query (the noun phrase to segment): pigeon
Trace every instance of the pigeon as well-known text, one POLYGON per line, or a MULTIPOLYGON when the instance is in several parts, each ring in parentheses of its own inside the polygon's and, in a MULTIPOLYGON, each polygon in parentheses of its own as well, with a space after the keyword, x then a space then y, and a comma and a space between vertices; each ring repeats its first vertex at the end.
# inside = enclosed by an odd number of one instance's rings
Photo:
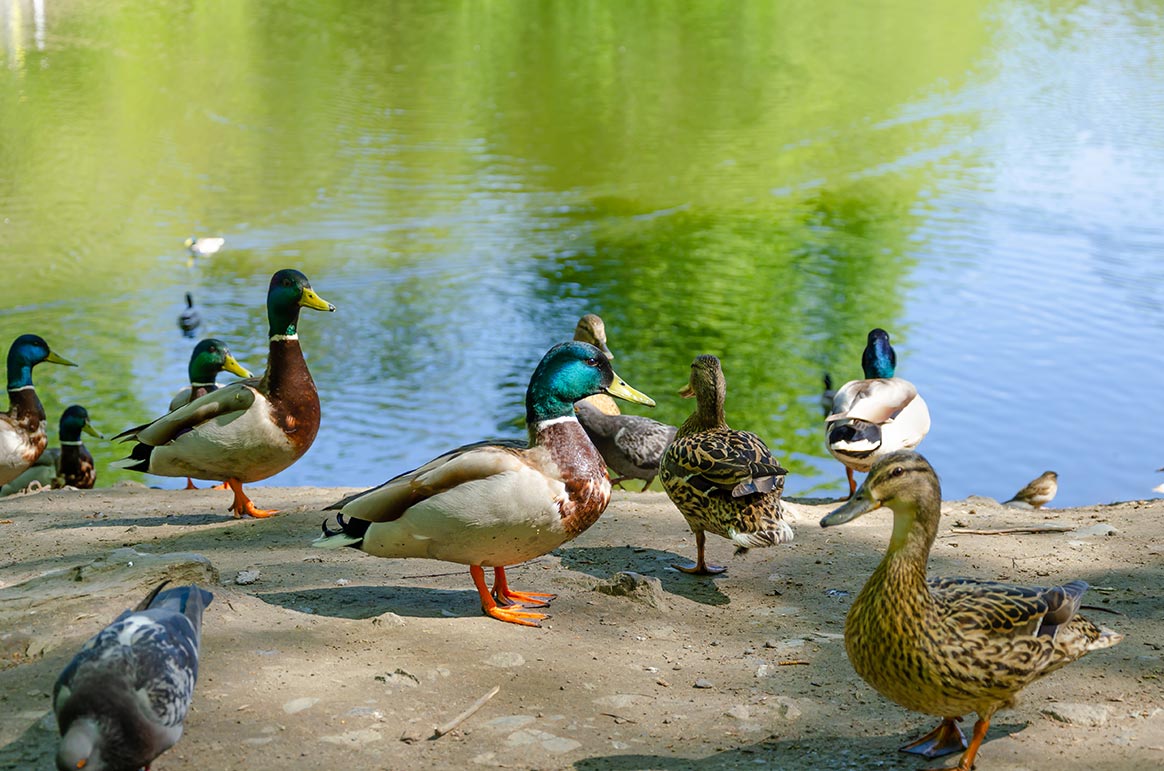
POLYGON ((1037 509, 1050 502, 1055 496, 1057 492, 1057 473, 1053 471, 1046 471, 1027 485, 1008 500, 1003 502, 1003 505, 1014 504, 1019 508, 1024 504, 1033 508, 1037 509))
POLYGON ((55 760, 58 771, 139 771, 176 743, 183 732, 183 722, 192 699, 198 668, 198 652, 203 609, 214 599, 212 593, 192 585, 163 590, 168 581, 161 582, 135 609, 126 611, 87 642, 59 676, 54 687, 52 705, 62 735, 55 760))

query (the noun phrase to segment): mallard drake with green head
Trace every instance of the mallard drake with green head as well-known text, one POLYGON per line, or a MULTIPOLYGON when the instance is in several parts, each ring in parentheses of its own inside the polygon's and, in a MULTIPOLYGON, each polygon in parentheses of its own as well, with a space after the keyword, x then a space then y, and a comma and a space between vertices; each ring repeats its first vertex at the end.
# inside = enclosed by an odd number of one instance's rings
POLYGON ((86 408, 79 405, 71 405, 62 414, 59 424, 59 440, 61 448, 58 474, 61 484, 81 489, 90 489, 95 485, 96 475, 94 458, 85 446, 81 437, 82 431, 98 438, 104 437, 92 427, 86 408))
POLYGON ((226 481, 235 494, 230 510, 237 516, 267 517, 275 511, 257 509, 242 490, 242 483, 265 479, 289 467, 309 449, 320 426, 320 405, 317 392, 301 350, 297 329, 301 308, 332 312, 336 308, 316 295, 306 276, 297 270, 285 269, 273 274, 266 299, 269 325, 269 359, 263 377, 243 380, 209 392, 149 424, 127 430, 114 439, 137 440, 128 458, 116 463, 125 468, 160 475, 226 481))
MULTIPOLYGON (((614 355, 608 347, 604 321, 597 314, 584 314, 576 325, 573 340, 586 343, 599 349, 609 360, 613 360, 614 355)), ((592 405, 604 414, 609 415, 620 415, 621 411, 616 401, 605 393, 598 393, 587 397, 582 401, 592 405)))
POLYGON ((380 486, 345 499, 328 508, 337 511, 337 531, 324 524, 323 535, 312 544, 321 548, 353 547, 375 556, 428 558, 468 565, 485 614, 503 621, 537 627, 546 614, 527 611, 526 607, 544 607, 554 595, 511 591, 504 568, 541 556, 582 533, 598 519, 610 501, 611 489, 605 463, 573 415, 574 402, 600 392, 648 405, 655 402, 626 384, 613 371, 606 357, 595 346, 571 341, 551 347, 535 369, 526 392, 527 445, 515 442, 480 442, 455 449, 380 486), (486 585, 483 567, 493 567, 495 579, 491 594, 486 585))
POLYGON ((44 424, 47 416, 32 383, 32 370, 38 363, 47 362, 70 366, 77 366, 51 351, 44 339, 36 335, 27 334, 19 336, 12 344, 7 355, 7 386, 10 402, 9 411, 0 414, 0 486, 15 479, 38 459, 45 450, 47 441, 44 424))
POLYGON ((914 451, 897 451, 877 459, 861 487, 847 503, 821 519, 822 528, 842 524, 883 506, 893 511, 893 528, 887 553, 853 603, 846 618, 844 635, 847 654, 857 674, 884 696, 906 708, 943 718, 936 730, 901 749, 933 758, 967 749, 957 769, 970 771, 995 711, 1014 705, 1017 693, 1032 682, 1094 650, 1115 646, 1123 636, 1077 615, 1087 583, 1075 580, 1053 587, 1031 587, 967 578, 927 578, 927 560, 939 526, 941 499, 940 481, 929 463, 914 451), (956 724, 969 711, 978 714, 969 748, 956 724))
POLYGON ((867 344, 861 357, 865 379, 846 382, 835 392, 831 414, 826 417, 827 446, 831 454, 846 466, 850 497, 856 489, 854 471, 867 472, 878 457, 897 450, 915 448, 922 440, 930 428, 930 418, 927 406, 911 382, 895 377, 896 355, 886 330, 875 328, 868 333, 867 344))
POLYGON ((660 478, 664 488, 696 536, 697 559, 694 565, 675 566, 684 572, 706 575, 724 572, 725 568, 705 562, 705 531, 731 540, 736 546, 736 555, 751 548, 771 546, 793 540, 793 531, 784 518, 781 496, 786 471, 774 458, 762 440, 753 433, 731 429, 725 422, 724 411, 726 385, 719 359, 711 355, 699 355, 692 363, 689 383, 679 392, 682 397, 696 399, 696 409, 679 429, 664 454, 660 467, 660 478))
MULTIPOLYGON (((224 370, 244 378, 252 377, 251 373, 239 364, 230 351, 226 343, 219 339, 208 338, 200 341, 193 350, 188 366, 189 385, 178 390, 168 406, 171 412, 185 406, 196 399, 220 388, 216 377, 224 370)), ((186 489, 198 489, 191 478, 187 477, 186 489)), ((227 485, 223 483, 220 487, 225 490, 227 485)))

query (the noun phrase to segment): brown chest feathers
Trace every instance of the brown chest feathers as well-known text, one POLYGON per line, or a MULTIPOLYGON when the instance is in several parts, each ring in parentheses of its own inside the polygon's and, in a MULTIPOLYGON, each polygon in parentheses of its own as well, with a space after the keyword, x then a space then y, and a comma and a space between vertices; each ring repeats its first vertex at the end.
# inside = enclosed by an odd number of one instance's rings
POLYGON ((8 416, 17 429, 27 433, 32 447, 36 452, 29 453, 28 463, 34 462, 45 449, 47 442, 44 426, 46 416, 43 406, 32 386, 9 391, 10 405, 8 416))
POLYGON ((267 370, 259 386, 259 391, 266 395, 271 406, 271 416, 275 423, 287 436, 301 454, 310 447, 319 429, 321 414, 318 394, 297 339, 271 341, 267 370))
POLYGON ((549 421, 539 426, 534 441, 535 447, 531 457, 536 463, 543 463, 548 467, 542 469, 544 473, 559 478, 565 486, 567 498, 560 507, 563 526, 570 538, 574 538, 592 525, 605 510, 610 501, 611 487, 604 461, 575 418, 553 422, 549 421))

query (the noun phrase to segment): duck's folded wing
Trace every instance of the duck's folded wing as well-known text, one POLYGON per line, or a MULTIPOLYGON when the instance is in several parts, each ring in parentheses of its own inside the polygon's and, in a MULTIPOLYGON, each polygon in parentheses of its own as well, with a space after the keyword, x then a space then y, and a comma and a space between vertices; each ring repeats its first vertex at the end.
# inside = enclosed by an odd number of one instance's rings
POLYGON ((207 394, 152 422, 123 432, 113 439, 133 439, 150 446, 163 446, 183 433, 205 422, 233 413, 241 413, 250 408, 255 401, 257 380, 248 380, 234 383, 207 394))
POLYGON ((917 389, 911 382, 898 378, 877 378, 846 383, 838 392, 834 404, 834 411, 825 420, 829 423, 841 420, 861 420, 880 425, 896 417, 917 395, 917 389))
POLYGON ((981 630, 1000 637, 1010 637, 1022 635, 1053 635, 1056 628, 1072 619, 1079 608, 1082 596, 1088 585, 1082 581, 1072 581, 1059 586, 1047 587, 1032 587, 964 578, 937 578, 929 580, 931 591, 946 612, 947 617, 963 630, 981 630))
POLYGON ((486 478, 509 471, 518 471, 526 467, 521 457, 522 443, 490 441, 468 445, 449 452, 412 471, 402 474, 375 488, 348 497, 326 508, 341 511, 343 515, 373 522, 393 521, 418 502, 465 483, 486 478))
POLYGON ((657 464, 666 447, 673 439, 676 433, 675 427, 647 418, 632 416, 637 419, 628 422, 617 433, 614 439, 617 446, 636 467, 651 467, 657 464))
POLYGON ((786 470, 773 459, 764 443, 755 435, 748 432, 734 431, 721 434, 713 433, 700 435, 697 442, 681 442, 676 445, 677 452, 673 454, 679 475, 687 478, 692 485, 706 490, 714 486, 738 496, 756 492, 768 492, 781 488, 786 470))

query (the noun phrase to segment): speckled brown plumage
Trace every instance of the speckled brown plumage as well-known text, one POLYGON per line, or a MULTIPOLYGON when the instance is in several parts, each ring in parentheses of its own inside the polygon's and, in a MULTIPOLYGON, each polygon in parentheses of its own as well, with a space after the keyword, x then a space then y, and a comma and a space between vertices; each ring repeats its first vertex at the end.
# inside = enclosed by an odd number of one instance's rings
POLYGON ((1078 580, 1051 587, 1027 587, 969 578, 926 578, 926 566, 940 518, 940 486, 931 466, 917 453, 901 450, 879 459, 849 503, 825 517, 821 526, 841 524, 883 505, 894 510, 894 528, 887 554, 854 601, 845 621, 845 648, 856 672, 884 696, 907 708, 944 718, 936 732, 903 749, 934 757, 961 749, 953 720, 972 711, 979 716, 974 739, 958 768, 969 771, 994 711, 1012 705, 1023 687, 1091 651, 1115 645, 1123 637, 1076 615, 1087 584, 1078 580))
POLYGON ((775 460, 762 440, 750 432, 732 430, 724 420, 726 387, 719 361, 715 356, 702 355, 692 363, 690 383, 681 393, 697 398, 696 410, 678 431, 674 440, 667 448, 660 465, 660 478, 664 488, 695 534, 697 542, 697 563, 684 570, 697 573, 721 572, 722 568, 706 565, 704 558, 705 531, 733 540, 739 553, 753 547, 761 547, 791 541, 793 532, 784 520, 780 498, 786 472, 775 460))

